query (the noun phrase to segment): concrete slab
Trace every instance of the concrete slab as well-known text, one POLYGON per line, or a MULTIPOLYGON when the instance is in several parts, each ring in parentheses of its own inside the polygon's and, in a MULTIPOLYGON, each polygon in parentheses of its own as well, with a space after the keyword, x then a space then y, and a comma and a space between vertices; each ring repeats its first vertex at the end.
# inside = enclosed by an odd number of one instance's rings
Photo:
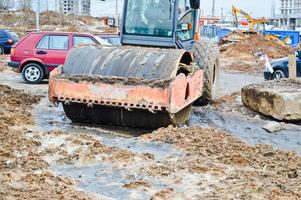
POLYGON ((242 88, 242 99, 244 104, 248 107, 253 110, 274 118, 278 120, 285 121, 301 121, 301 79, 299 78, 297 79, 286 79, 278 81, 269 81, 257 84, 253 84, 242 88))

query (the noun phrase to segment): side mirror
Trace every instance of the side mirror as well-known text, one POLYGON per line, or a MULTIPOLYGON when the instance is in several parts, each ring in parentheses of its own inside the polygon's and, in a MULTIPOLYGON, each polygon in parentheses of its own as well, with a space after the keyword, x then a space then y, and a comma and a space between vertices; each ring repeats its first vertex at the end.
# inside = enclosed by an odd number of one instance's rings
POLYGON ((199 9, 200 7, 200 0, 190 0, 190 7, 193 9, 199 9))

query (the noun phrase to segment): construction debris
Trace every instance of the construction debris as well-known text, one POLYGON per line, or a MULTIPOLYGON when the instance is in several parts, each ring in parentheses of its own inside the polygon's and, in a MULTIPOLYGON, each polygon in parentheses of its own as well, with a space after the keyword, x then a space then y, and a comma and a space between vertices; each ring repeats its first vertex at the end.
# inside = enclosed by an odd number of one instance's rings
POLYGON ((281 123, 273 121, 270 122, 263 126, 263 129, 269 132, 269 133, 273 133, 281 131, 283 128, 281 123))
MULTIPOLYGON (((285 152, 274 149, 267 145, 258 145, 254 146, 248 145, 236 139, 224 132, 212 129, 194 128, 169 128, 165 129, 160 129, 150 134, 141 137, 141 139, 149 141, 159 141, 177 146, 185 151, 185 156, 179 159, 170 159, 160 163, 160 168, 166 175, 173 178, 176 174, 180 174, 182 170, 188 170, 195 174, 198 178, 198 199, 296 199, 301 198, 301 187, 300 183, 301 179, 300 173, 301 167, 301 158, 292 152, 285 152)), ((159 171, 159 165, 156 170, 159 171)), ((148 170, 155 168, 145 169, 148 170)), ((177 193, 170 191, 174 194, 177 193)))
POLYGON ((231 71, 254 72, 262 72, 264 68, 264 63, 259 63, 256 59, 255 54, 259 52, 263 53, 267 55, 269 59, 274 59, 284 57, 286 57, 294 52, 294 49, 288 46, 284 46, 274 41, 268 39, 264 36, 257 32, 250 32, 234 31, 227 36, 222 39, 219 44, 220 48, 223 66, 227 70, 231 71))
POLYGON ((2 103, 0 110, 0 183, 0 199, 61 199, 65 198, 70 199, 92 199, 92 195, 85 194, 82 192, 75 191, 74 184, 71 179, 56 176, 50 171, 48 163, 42 158, 41 154, 37 153, 39 148, 41 147, 41 142, 37 141, 37 137, 33 138, 27 136, 34 133, 25 127, 31 124, 34 124, 31 117, 31 111, 34 105, 40 100, 40 96, 32 96, 25 93, 23 91, 12 89, 7 86, 0 85, 0 99, 2 103))
POLYGON ((301 120, 301 79, 285 79, 280 81, 268 81, 263 83, 255 84, 247 86, 242 89, 242 100, 245 105, 253 110, 274 118, 278 120, 293 121, 297 121, 301 120))
MULTIPOLYGON (((147 199, 231 199, 235 198, 248 199, 296 199, 301 198, 300 172, 301 158, 294 153, 275 150, 270 146, 264 145, 251 146, 240 141, 220 130, 199 128, 172 128, 160 129, 154 132, 140 137, 136 140, 128 139, 113 139, 109 144, 117 143, 112 147, 106 144, 95 135, 86 133, 75 132, 78 128, 70 129, 66 132, 62 130, 38 132, 31 116, 34 104, 38 102, 41 97, 29 95, 21 91, 12 89, 6 86, 1 86, 0 91, 2 104, 1 109, 0 128, 0 196, 6 199, 14 198, 33 199, 65 198, 70 199, 107 199, 108 196, 101 197, 103 193, 107 194, 104 188, 112 186, 120 192, 124 190, 134 196, 143 197, 150 197, 147 199), (96 170, 97 178, 93 175, 92 189, 94 183, 107 184, 106 187, 99 187, 97 197, 94 193, 78 192, 75 186, 80 187, 80 183, 90 183, 90 180, 84 169, 90 169, 97 168, 100 164, 101 168, 96 170), (77 176, 57 176, 61 171, 57 169, 54 172, 52 166, 68 166, 67 170, 73 172, 77 176), (131 141, 122 148, 115 145, 127 140, 131 141), (143 153, 138 153, 134 145, 145 145, 140 147, 143 153), (164 151, 160 150, 161 145, 169 145, 163 147, 164 151), (107 182, 105 178, 109 178, 112 183, 107 182), (154 144, 154 150, 149 149, 154 144), (122 179, 117 178, 121 175, 122 179)), ((222 102, 235 100, 235 95, 222 99, 222 102)), ((35 109, 44 109, 42 106, 35 109)))
MULTIPOLYGON (((92 33, 113 32, 113 30, 107 30, 109 27, 106 26, 103 19, 97 19, 90 16, 76 16, 71 14, 67 15, 64 15, 57 12, 51 11, 47 11, 40 13, 40 30, 45 31, 55 31, 78 32, 88 32, 92 33)), ((32 31, 36 31, 36 16, 34 11, 30 10, 19 10, 17 11, 4 11, 0 13, 0 28, 7 29, 11 30, 15 32, 22 38, 27 33, 32 31)))

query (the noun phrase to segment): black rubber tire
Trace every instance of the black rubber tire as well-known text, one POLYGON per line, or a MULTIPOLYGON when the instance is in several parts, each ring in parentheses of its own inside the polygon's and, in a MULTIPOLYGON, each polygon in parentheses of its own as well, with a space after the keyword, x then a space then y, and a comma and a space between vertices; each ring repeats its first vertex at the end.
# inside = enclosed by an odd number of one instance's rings
POLYGON ((37 84, 41 82, 44 78, 44 72, 42 68, 39 64, 35 63, 29 63, 25 65, 22 70, 22 77, 25 82, 29 84, 37 84), (35 76, 31 79, 30 79, 27 74, 29 72, 27 71, 30 67, 31 68, 38 74, 35 76))
POLYGON ((200 68, 204 70, 204 76, 203 93, 202 97, 198 99, 195 103, 195 105, 205 105, 218 98, 219 94, 220 72, 220 56, 219 47, 214 43, 208 39, 202 39, 200 40, 195 42, 195 44, 193 50, 194 62, 197 63, 200 68))
POLYGON ((279 80, 284 78, 288 78, 286 74, 285 75, 285 71, 284 73, 283 71, 279 69, 280 70, 277 70, 273 73, 272 78, 274 80, 279 80))
POLYGON ((4 47, 0 46, 0 55, 5 54, 5 51, 4 47))

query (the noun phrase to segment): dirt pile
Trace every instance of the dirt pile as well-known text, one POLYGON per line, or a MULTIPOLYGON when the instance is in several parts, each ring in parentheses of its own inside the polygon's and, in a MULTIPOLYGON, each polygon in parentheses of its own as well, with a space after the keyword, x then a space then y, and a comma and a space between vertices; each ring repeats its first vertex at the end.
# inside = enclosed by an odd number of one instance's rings
MULTIPOLYGON (((40 14, 40 29, 43 31, 56 31, 79 32, 88 32, 92 33, 111 32, 109 28, 104 25, 104 20, 95 18, 88 16, 76 16, 71 14, 67 15, 63 15, 57 12, 51 11, 46 11, 41 13, 40 14)), ((5 11, 0 13, 0 28, 7 29, 11 30, 15 32, 21 37, 27 34, 27 33, 36 29, 36 16, 34 11, 30 10, 20 10, 16 11, 5 11)))
MULTIPOLYGON (((167 128, 165 129, 160 129, 152 133, 141 137, 143 140, 154 141, 159 141, 177 146, 186 151, 186 155, 177 160, 166 160, 159 165, 155 165, 149 168, 143 169, 147 173, 152 173, 155 177, 159 176, 172 177, 184 170, 188 170, 197 177, 198 193, 194 198, 207 199, 231 199, 235 198, 244 199, 301 199, 301 158, 293 152, 287 152, 278 150, 274 150, 271 146, 265 145, 260 145, 252 146, 244 143, 221 131, 211 129, 195 128, 167 128)), ((171 191, 174 196, 175 194, 171 191)))
POLYGON ((224 55, 232 57, 233 56, 238 56, 242 54, 247 54, 252 56, 257 52, 262 52, 266 54, 271 59, 283 57, 293 53, 293 49, 287 46, 284 46, 277 43, 268 39, 264 36, 263 35, 256 32, 248 33, 236 31, 235 31, 230 34, 221 40, 220 44, 221 48, 221 52, 222 51, 224 55))
POLYGON ((256 62, 255 53, 259 52, 263 53, 267 55, 269 59, 274 59, 288 56, 288 55, 293 53, 295 51, 290 47, 281 45, 274 41, 269 40, 264 36, 256 32, 248 32, 234 31, 220 41, 219 45, 220 47, 223 66, 226 70, 238 71, 247 72, 261 72, 264 68, 263 63, 256 62))
POLYGON ((41 98, 37 96, 31 96, 21 91, 12 89, 7 86, 0 85, 0 100, 2 103, 0 109, 0 183, 0 199, 58 199, 62 198, 75 199, 90 199, 90 197, 81 192, 76 192, 73 186, 73 182, 69 179, 56 176, 50 172, 48 163, 43 160, 39 154, 35 153, 42 143, 37 140, 29 137, 26 135, 32 133, 29 129, 25 128, 27 124, 33 124, 30 111, 39 100, 41 98))
POLYGON ((0 72, 1 72, 9 68, 9 65, 8 67, 7 63, 9 60, 9 56, 7 55, 0 55, 0 72))

